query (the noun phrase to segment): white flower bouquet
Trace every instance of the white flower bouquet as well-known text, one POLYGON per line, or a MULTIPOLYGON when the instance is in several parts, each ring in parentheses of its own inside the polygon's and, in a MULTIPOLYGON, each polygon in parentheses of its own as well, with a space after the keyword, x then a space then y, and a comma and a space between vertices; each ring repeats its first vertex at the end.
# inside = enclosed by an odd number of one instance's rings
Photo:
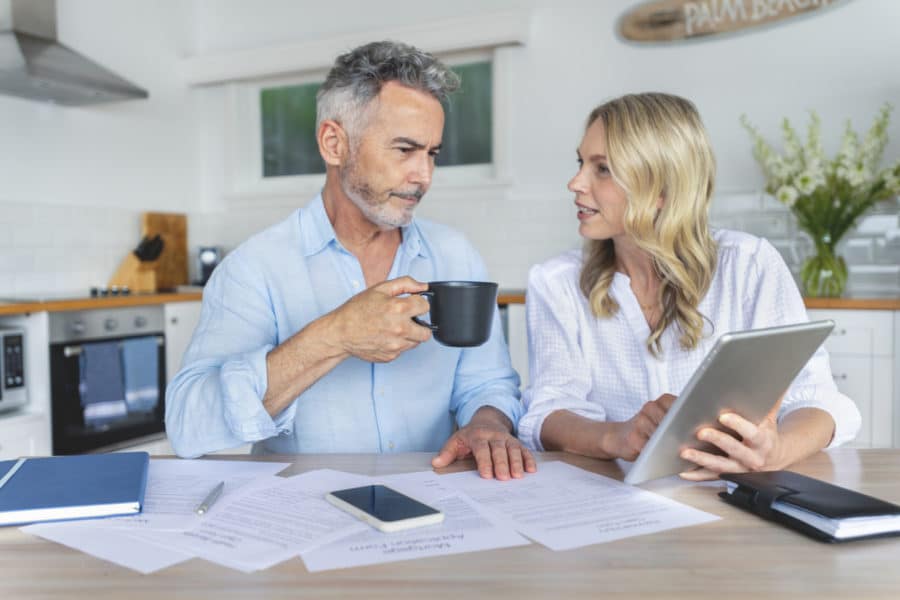
POLYGON ((805 144, 787 119, 782 122, 784 153, 777 153, 745 116, 740 121, 754 139, 753 154, 766 176, 766 190, 791 209, 799 226, 810 235, 815 246, 815 254, 805 259, 800 274, 804 293, 811 296, 841 296, 846 285, 847 269, 844 259, 834 253, 837 243, 854 225, 857 219, 877 202, 900 193, 900 159, 892 167, 881 169, 880 164, 888 140, 887 131, 892 106, 884 104, 862 142, 848 120, 839 153, 832 161, 826 158, 821 142, 821 121, 816 112, 811 111, 805 144))

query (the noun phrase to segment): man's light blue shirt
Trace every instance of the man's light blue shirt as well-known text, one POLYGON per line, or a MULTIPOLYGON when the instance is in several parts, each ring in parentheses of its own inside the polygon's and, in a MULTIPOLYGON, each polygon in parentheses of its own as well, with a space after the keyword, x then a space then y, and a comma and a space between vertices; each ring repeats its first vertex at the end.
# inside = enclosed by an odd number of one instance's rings
MULTIPOLYGON (((494 406, 516 423, 522 411, 518 390, 519 378, 510 365, 509 354, 496 313, 490 340, 480 347, 460 349, 443 346, 432 339, 404 353, 390 363, 369 363, 351 356, 312 385, 274 419, 261 404, 267 388, 266 354, 316 319, 333 310, 366 287, 360 262, 338 242, 320 196, 280 223, 252 237, 227 256, 204 289, 201 318, 178 373, 166 390, 166 429, 173 447, 180 456, 194 456, 255 441, 254 452, 289 453, 438 451, 453 431, 455 423, 464 427, 479 407, 494 406)), ((409 275, 418 281, 455 280, 489 280, 482 260, 462 234, 438 224, 418 219, 402 230, 402 242, 394 259, 388 279, 409 275)))

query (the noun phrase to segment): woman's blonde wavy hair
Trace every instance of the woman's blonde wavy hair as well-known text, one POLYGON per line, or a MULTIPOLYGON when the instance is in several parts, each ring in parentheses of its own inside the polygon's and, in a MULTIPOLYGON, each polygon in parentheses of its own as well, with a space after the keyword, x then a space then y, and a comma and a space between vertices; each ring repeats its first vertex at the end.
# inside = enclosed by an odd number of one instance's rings
MULTIPOLYGON (((717 261, 717 247, 708 230, 708 210, 713 192, 716 166, 707 135, 695 106, 684 98, 660 93, 644 93, 623 96, 600 105, 590 113, 586 128, 601 118, 605 130, 608 166, 615 181, 625 190, 628 201, 624 215, 624 228, 640 248, 649 254, 661 283, 659 301, 662 307, 662 315, 646 341, 648 349, 655 357, 662 353, 661 335, 673 321, 679 327, 681 347, 694 349, 702 337, 705 318, 697 308, 710 285, 717 261)), ((605 317, 613 316, 620 307, 608 292, 617 266, 613 240, 592 240, 587 243, 579 284, 596 316, 605 317)))

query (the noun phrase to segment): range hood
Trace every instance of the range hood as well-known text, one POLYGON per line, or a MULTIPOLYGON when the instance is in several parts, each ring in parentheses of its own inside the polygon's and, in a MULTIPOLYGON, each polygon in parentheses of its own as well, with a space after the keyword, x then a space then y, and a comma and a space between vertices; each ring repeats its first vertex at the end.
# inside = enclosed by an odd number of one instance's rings
POLYGON ((131 99, 148 98, 147 92, 60 43, 57 38, 56 0, 0 0, 0 94, 9 95, 72 106, 76 106, 131 99))

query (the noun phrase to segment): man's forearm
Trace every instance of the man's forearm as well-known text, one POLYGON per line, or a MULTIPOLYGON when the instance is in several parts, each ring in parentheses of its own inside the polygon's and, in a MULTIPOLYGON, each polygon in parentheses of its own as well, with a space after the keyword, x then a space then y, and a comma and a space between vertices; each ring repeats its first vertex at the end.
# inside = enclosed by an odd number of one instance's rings
POLYGON ((333 332, 333 315, 329 313, 316 320, 269 353, 266 358, 267 370, 267 389, 263 401, 264 408, 273 417, 282 412, 293 400, 350 355, 336 341, 333 332))

